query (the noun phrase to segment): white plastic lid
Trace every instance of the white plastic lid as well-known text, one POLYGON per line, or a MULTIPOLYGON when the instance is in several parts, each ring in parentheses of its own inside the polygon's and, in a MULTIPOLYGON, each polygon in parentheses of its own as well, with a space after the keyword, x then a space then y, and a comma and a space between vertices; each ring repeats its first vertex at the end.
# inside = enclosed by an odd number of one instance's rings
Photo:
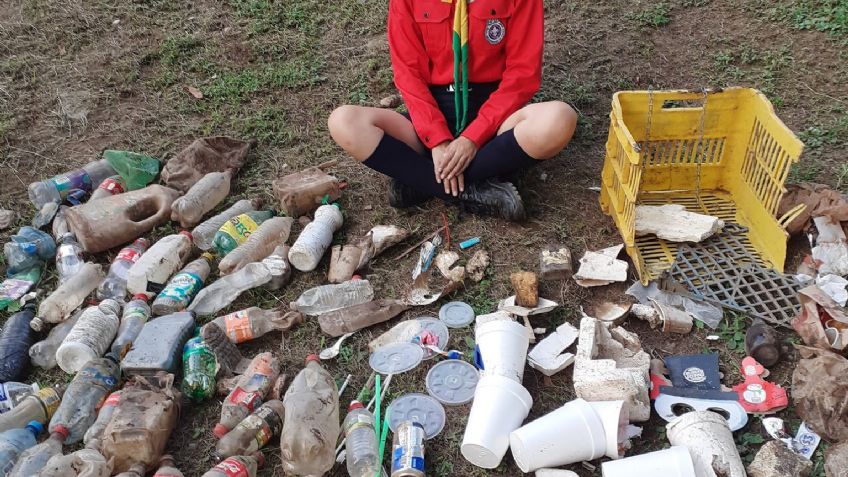
POLYGON ((451 328, 463 328, 474 322, 476 316, 472 307, 465 302, 457 301, 450 302, 441 307, 439 311, 439 319, 451 328))
POLYGON ((395 343, 384 346, 374 351, 369 358, 369 364, 374 371, 383 374, 397 374, 405 372, 415 368, 420 364, 424 357, 424 350, 418 344, 406 342, 395 343))
POLYGON ((443 406, 434 398, 424 394, 416 393, 406 394, 394 400, 389 406, 386 412, 389 416, 389 425, 392 432, 396 432, 398 427, 402 422, 409 421, 417 422, 422 425, 425 431, 426 439, 431 439, 439 434, 444 429, 446 417, 443 406))
POLYGON ((452 359, 437 363, 429 371, 426 378, 426 386, 428 393, 444 405, 455 406, 462 405, 472 401, 479 378, 479 372, 472 364, 459 360, 452 359))

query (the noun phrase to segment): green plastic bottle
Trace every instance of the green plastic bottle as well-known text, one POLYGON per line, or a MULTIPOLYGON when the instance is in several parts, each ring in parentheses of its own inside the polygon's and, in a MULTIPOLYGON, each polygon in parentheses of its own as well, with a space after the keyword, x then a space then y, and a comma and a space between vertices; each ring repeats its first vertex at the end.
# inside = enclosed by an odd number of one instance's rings
POLYGON ((262 210, 258 211, 252 211, 239 215, 228 220, 220 228, 213 238, 213 247, 219 258, 222 258, 237 247, 245 242, 250 235, 256 230, 261 223, 275 215, 274 210, 262 210))
POLYGON ((189 398, 197 401, 206 400, 215 394, 217 361, 214 355, 208 348, 199 333, 186 343, 183 350, 183 381, 182 390, 189 398))

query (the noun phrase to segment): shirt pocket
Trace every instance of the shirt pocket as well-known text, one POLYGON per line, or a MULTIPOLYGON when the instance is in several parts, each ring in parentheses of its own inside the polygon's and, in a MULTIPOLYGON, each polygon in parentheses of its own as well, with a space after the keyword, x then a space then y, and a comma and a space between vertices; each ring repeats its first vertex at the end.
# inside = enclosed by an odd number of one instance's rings
POLYGON ((418 0, 413 2, 413 9, 414 19, 421 31, 426 51, 430 54, 431 58, 435 54, 442 53, 445 49, 450 47, 450 43, 452 32, 452 26, 450 23, 451 11, 453 7, 453 3, 447 3, 440 0, 418 0))
POLYGON ((506 35, 516 33, 509 31, 509 20, 513 12, 513 0, 475 0, 469 7, 469 41, 474 45, 480 45, 497 50, 504 49, 506 35))

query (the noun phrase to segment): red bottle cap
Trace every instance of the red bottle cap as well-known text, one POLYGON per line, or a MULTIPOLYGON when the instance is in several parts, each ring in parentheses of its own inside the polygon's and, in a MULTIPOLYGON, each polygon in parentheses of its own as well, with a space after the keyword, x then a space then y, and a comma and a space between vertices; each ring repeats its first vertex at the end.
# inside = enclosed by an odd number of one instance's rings
POLYGON ((356 409, 360 409, 364 407, 362 403, 357 400, 353 400, 350 404, 348 409, 348 413, 356 409))
POLYGON ((188 231, 184 230, 179 232, 180 235, 184 235, 188 237, 190 241, 191 239, 192 241, 192 234, 188 231))
POLYGON ((63 425, 56 425, 51 432, 57 434, 61 437, 61 441, 63 442, 68 438, 69 434, 69 430, 63 425))
POLYGON ((213 430, 213 434, 216 438, 220 439, 221 438, 228 433, 230 429, 226 428, 222 423, 218 423, 214 426, 213 430))
POLYGON ((149 299, 146 294, 134 294, 132 297, 133 300, 142 300, 146 303, 149 299))
POLYGON ((317 354, 311 354, 307 356, 305 360, 305 363, 310 363, 308 362, 313 361, 317 362, 321 360, 317 354))

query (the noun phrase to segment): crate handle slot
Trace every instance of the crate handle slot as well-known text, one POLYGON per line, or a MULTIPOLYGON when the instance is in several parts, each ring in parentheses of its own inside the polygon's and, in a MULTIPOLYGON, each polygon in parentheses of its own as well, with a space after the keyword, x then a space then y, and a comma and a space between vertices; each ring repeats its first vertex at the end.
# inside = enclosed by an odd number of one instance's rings
POLYGON ((788 211, 781 217, 778 220, 779 225, 784 229, 795 219, 802 213, 807 209, 807 205, 802 203, 796 206, 788 211))
POLYGON ((705 102, 703 97, 695 99, 667 99, 663 101, 662 110, 686 109, 693 110, 699 110, 703 108, 705 102))

